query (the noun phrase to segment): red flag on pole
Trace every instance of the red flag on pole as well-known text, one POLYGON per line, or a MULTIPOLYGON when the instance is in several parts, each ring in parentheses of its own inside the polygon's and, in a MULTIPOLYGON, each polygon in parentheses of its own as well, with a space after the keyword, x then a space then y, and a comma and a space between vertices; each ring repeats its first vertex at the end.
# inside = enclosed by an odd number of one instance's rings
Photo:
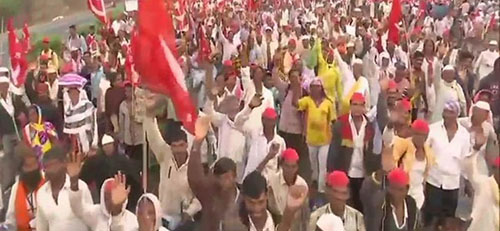
POLYGON ((182 122, 187 131, 194 134, 194 125, 197 118, 196 110, 191 101, 184 79, 184 74, 177 60, 177 53, 174 34, 175 34, 171 16, 167 14, 163 0, 148 0, 146 1, 139 1, 138 22, 138 35, 132 40, 133 54, 135 67, 141 77, 141 83, 154 91, 168 95, 172 100, 177 116, 182 122))
POLYGON ((22 44, 17 37, 13 24, 12 18, 8 20, 7 24, 9 47, 9 52, 12 70, 12 80, 13 84, 17 87, 24 85, 26 78, 28 67, 28 63, 25 56, 27 52, 25 49, 25 45, 23 41, 22 44))
POLYGON ((399 39, 400 41, 399 34, 399 29, 397 25, 401 20, 402 18, 402 10, 400 0, 394 0, 392 4, 392 8, 388 19, 388 40, 391 41, 397 45, 399 45, 399 39))
POLYGON ((197 35, 199 39, 199 49, 200 47, 199 54, 199 61, 209 60, 211 52, 210 44, 206 37, 206 35, 204 31, 203 26, 200 24, 198 28, 198 35, 197 35))
POLYGON ((31 49, 30 38, 29 28, 28 30, 28 24, 26 23, 24 23, 23 30, 23 49, 26 55, 31 49))
POLYGON ((91 12, 96 16, 99 21, 106 25, 107 23, 107 18, 105 6, 103 0, 87 0, 88 7, 91 12))

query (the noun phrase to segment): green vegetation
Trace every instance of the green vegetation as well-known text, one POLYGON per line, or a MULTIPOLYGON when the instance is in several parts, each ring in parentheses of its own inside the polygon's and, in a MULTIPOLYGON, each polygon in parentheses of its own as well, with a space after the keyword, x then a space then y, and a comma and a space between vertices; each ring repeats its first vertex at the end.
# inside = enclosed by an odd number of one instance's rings
POLYGON ((24 1, 20 0, 0 0, 0 14, 4 19, 5 20, 10 17, 17 15, 24 5, 24 1))

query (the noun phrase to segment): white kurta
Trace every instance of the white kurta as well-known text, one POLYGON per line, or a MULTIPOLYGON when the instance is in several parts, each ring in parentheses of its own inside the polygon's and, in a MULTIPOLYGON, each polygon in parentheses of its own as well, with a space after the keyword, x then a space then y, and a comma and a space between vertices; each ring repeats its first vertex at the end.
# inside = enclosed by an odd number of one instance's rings
POLYGON ((472 222, 467 231, 492 230, 499 230, 499 186, 493 176, 487 176, 479 174, 476 167, 477 153, 469 157, 465 161, 465 172, 474 189, 474 195, 472 213, 471 212, 472 222))
POLYGON ((494 63, 496 59, 500 56, 498 51, 490 51, 489 49, 482 52, 481 52, 475 64, 474 68, 477 72, 480 79, 481 79, 491 73, 493 70, 494 63))

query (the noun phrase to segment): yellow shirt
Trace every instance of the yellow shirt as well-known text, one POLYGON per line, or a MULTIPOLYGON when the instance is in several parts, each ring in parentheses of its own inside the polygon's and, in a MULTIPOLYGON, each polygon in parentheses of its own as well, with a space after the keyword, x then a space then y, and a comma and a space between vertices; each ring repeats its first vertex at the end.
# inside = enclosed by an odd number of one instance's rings
POLYGON ((323 85, 326 94, 331 100, 336 101, 340 101, 342 97, 343 88, 341 80, 341 74, 337 65, 335 62, 329 64, 323 56, 321 45, 321 41, 317 41, 314 48, 317 53, 318 57, 318 77, 323 81, 323 85))
POLYGON ((331 121, 335 119, 335 115, 334 106, 331 100, 325 98, 322 103, 318 106, 310 96, 305 96, 298 101, 298 110, 306 112, 307 125, 306 130, 306 135, 307 143, 311 145, 325 145, 330 143, 332 135, 331 128, 331 121))

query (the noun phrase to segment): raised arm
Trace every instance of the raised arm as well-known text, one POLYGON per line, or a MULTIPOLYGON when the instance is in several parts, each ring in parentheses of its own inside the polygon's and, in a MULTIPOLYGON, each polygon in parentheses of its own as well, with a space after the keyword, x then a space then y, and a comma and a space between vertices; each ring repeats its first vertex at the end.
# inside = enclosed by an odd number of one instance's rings
POLYGON ((278 153, 280 149, 280 145, 278 143, 274 143, 271 145, 271 149, 270 147, 269 152, 259 165, 257 166, 256 170, 260 172, 262 172, 266 166, 269 161, 275 158, 278 153))
POLYGON ((206 202, 210 200, 210 193, 206 193, 211 191, 212 184, 209 176, 205 175, 204 170, 201 159, 201 145, 205 138, 208 131, 210 121, 208 117, 201 117, 196 120, 195 134, 196 136, 191 149, 190 156, 188 163, 188 170, 187 174, 188 180, 189 185, 192 190, 194 195, 198 198, 202 205, 206 203, 206 202))

